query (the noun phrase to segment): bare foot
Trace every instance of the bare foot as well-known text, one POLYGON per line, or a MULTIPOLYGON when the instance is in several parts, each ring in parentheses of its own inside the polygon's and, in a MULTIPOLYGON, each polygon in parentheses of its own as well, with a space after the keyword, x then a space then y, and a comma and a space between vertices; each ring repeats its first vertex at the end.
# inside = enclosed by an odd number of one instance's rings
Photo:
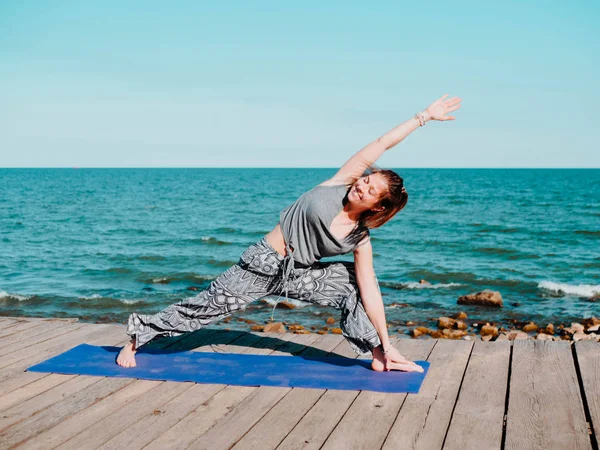
MULTIPOLYGON (((424 372, 424 369, 420 366, 412 361, 407 361, 405 362, 392 362, 388 363, 388 368, 394 370, 398 370, 410 372, 424 372)), ((373 370, 378 371, 384 371, 385 365, 385 359, 381 350, 378 346, 373 349, 373 360, 371 365, 373 370)))
POLYGON ((135 337, 131 341, 122 348, 117 358, 117 364, 123 367, 136 367, 135 356, 136 350, 134 350, 135 342, 135 337))

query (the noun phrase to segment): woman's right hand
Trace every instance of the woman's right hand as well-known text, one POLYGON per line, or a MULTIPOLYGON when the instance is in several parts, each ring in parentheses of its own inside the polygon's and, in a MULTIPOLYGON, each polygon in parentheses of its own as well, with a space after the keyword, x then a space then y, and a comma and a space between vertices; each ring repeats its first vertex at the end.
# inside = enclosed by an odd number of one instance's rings
POLYGON ((391 347, 387 353, 383 355, 384 359, 384 370, 389 371, 391 366, 390 362, 396 363, 396 367, 401 370, 406 371, 411 371, 422 372, 425 370, 423 368, 414 362, 406 359, 403 355, 400 354, 398 350, 393 347, 391 347))
POLYGON ((446 100, 448 94, 444 94, 443 96, 428 106, 424 112, 425 118, 427 120, 436 120, 440 121, 455 120, 455 116, 447 116, 445 115, 460 108, 460 103, 462 99, 455 97, 446 100))

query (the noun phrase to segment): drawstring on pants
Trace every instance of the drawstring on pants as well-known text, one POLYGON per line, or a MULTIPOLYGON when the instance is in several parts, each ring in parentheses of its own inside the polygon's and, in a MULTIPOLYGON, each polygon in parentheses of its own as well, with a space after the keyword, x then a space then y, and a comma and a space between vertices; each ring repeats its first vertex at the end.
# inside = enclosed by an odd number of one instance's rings
MULTIPOLYGON (((288 296, 289 284, 290 281, 293 281, 297 278, 293 278, 293 273, 295 266, 294 261, 293 254, 296 249, 292 250, 288 242, 286 242, 286 255, 282 262, 282 272, 283 270, 282 279, 283 289, 285 293, 285 299, 289 300, 288 296)), ((274 321, 273 314, 278 302, 282 295, 279 295, 276 301, 272 311, 271 320, 274 321)), ((307 267, 303 272, 304 273, 311 267, 307 267)))

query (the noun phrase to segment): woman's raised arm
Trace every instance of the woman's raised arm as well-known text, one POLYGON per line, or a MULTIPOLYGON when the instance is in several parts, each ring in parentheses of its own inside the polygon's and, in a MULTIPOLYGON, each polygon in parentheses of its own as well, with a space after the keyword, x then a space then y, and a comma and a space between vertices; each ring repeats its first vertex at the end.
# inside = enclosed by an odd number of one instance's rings
MULTIPOLYGON (((372 142, 359 151, 348 160, 331 179, 350 184, 362 176, 367 167, 374 163, 385 151, 395 146, 417 128, 421 125, 416 116, 407 120, 372 142)), ((447 113, 454 111, 460 108, 461 99, 457 97, 446 99, 449 94, 446 94, 434 102, 422 112, 424 121, 437 120, 443 121, 450 120, 454 120, 455 116, 446 116, 447 113)))

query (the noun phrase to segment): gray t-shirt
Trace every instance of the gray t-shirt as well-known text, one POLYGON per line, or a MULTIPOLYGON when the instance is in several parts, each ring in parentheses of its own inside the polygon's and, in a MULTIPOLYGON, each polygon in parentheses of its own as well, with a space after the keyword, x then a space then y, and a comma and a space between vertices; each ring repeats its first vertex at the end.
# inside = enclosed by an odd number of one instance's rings
POLYGON ((323 257, 334 256, 352 251, 358 245, 338 240, 330 231, 330 227, 333 220, 343 209, 343 200, 349 188, 345 185, 318 185, 306 192, 293 203, 280 212, 280 224, 285 242, 293 248, 293 260, 302 266, 307 267, 323 257))

